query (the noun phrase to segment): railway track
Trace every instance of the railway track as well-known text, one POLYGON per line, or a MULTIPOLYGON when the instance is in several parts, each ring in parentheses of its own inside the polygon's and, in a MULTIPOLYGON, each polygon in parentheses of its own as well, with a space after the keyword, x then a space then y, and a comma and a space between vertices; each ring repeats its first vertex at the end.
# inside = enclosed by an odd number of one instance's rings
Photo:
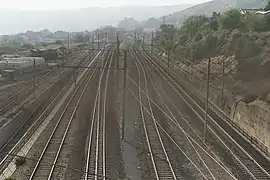
POLYGON ((107 93, 109 74, 110 74, 109 70, 112 66, 113 59, 114 55, 114 50, 108 54, 107 60, 104 64, 102 71, 99 78, 98 89, 92 111, 92 116, 90 130, 88 136, 87 150, 86 153, 85 172, 81 178, 85 180, 92 179, 96 180, 99 179, 107 179, 106 154, 106 133, 107 99, 107 93))
MULTIPOLYGON (((0 102, 0 116, 4 116, 5 114, 5 117, 1 122, 0 120, 0 126, 4 124, 5 122, 5 118, 12 118, 10 117, 13 116, 15 110, 14 109, 18 108, 23 105, 24 101, 28 99, 33 92, 33 85, 31 81, 25 84, 27 85, 21 89, 17 92, 5 99, 4 101, 0 102), (10 113, 7 112, 10 111, 10 113)), ((64 74, 68 71, 67 69, 63 70, 63 71, 57 68, 55 68, 50 71, 44 75, 41 75, 43 76, 37 78, 36 83, 36 87, 39 87, 36 89, 45 89, 56 81, 64 74)), ((78 58, 78 61, 74 63, 79 63, 87 57, 85 53, 82 57, 78 58)))
POLYGON ((55 170, 56 165, 68 132, 75 118, 75 114, 89 84, 92 79, 96 74, 97 70, 92 70, 94 71, 90 71, 82 82, 82 83, 78 85, 76 89, 72 94, 64 109, 53 130, 50 135, 48 140, 35 166, 29 179, 29 180, 36 179, 51 179, 55 170))
POLYGON ((133 57, 138 74, 138 88, 139 88, 138 92, 140 108, 140 114, 143 122, 143 126, 148 149, 150 156, 154 172, 152 176, 156 179, 175 179, 175 180, 180 178, 180 174, 174 170, 171 161, 172 160, 169 156, 167 152, 166 146, 164 142, 159 129, 155 120, 155 116, 153 112, 152 105, 150 101, 149 96, 147 97, 142 96, 141 89, 143 89, 149 95, 147 76, 144 67, 140 61, 135 53, 131 53, 132 58, 133 57), (146 113, 142 104, 144 104, 150 112, 151 116, 146 113))
MULTIPOLYGON (((270 179, 269 172, 270 172, 267 168, 267 164, 260 165, 243 147, 237 143, 241 137, 235 137, 236 132, 234 132, 223 124, 226 128, 226 132, 217 122, 222 122, 223 120, 218 117, 215 113, 210 111, 209 116, 210 122, 209 129, 212 135, 216 138, 216 142, 220 143, 223 147, 228 156, 237 164, 239 169, 240 169, 241 173, 235 174, 237 178, 244 179, 270 179), (229 130, 230 134, 227 133, 229 130)), ((169 69, 169 76, 168 71, 163 64, 159 64, 152 58, 148 54, 144 53, 144 55, 148 61, 151 65, 161 76, 164 80, 168 81, 171 87, 178 93, 181 98, 190 108, 198 117, 203 122, 204 109, 202 103, 198 104, 179 84, 184 83, 177 80, 181 77, 177 77, 173 71, 169 69)), ((248 142, 241 141, 243 144, 248 142)))
MULTIPOLYGON (((161 86, 166 86, 159 77, 152 73, 153 71, 146 65, 144 65, 150 84, 153 89, 151 95, 144 91, 143 90, 143 95, 150 99, 150 100, 153 105, 155 117, 153 117, 156 123, 162 137, 163 137, 165 146, 167 147, 167 152, 171 160, 172 166, 177 174, 177 179, 184 179, 189 177, 180 171, 183 171, 178 167, 182 165, 183 158, 188 160, 195 168, 199 174, 199 177, 203 177, 205 179, 217 179, 221 178, 219 173, 223 173, 222 178, 227 179, 235 179, 235 177, 230 173, 225 165, 221 163, 219 158, 215 156, 211 149, 203 144, 200 137, 192 127, 181 112, 178 109, 179 106, 175 105, 171 98, 169 102, 168 92, 164 92, 166 91, 161 86), (206 152, 203 148, 204 147, 209 152, 206 152), (168 130, 168 125, 170 126, 168 130)), ((130 81, 138 87, 139 85, 129 77, 130 81)), ((151 114, 150 110, 146 110, 148 114, 151 114)), ((136 97, 137 101, 140 98, 136 97)))
MULTIPOLYGON (((37 114, 36 115, 31 113, 29 118, 37 116, 35 120, 33 122, 29 120, 26 120, 10 138, 1 148, 0 150, 1 154, 0 159, 1 160, 0 165, 0 172, 4 172, 8 164, 12 161, 13 157, 8 155, 11 154, 15 154, 18 152, 25 142, 27 142, 32 135, 34 134, 37 129, 42 123, 44 118, 46 118, 51 112, 51 111, 61 98, 66 90, 68 89, 73 82, 67 81, 63 87, 62 87, 60 91, 57 90, 59 90, 58 86, 62 85, 61 84, 57 84, 56 89, 58 93, 54 96, 51 96, 49 100, 49 104, 46 106, 37 114)), ((94 59, 98 56, 99 56, 100 52, 95 55, 94 59)), ((85 69, 81 69, 78 71, 85 71, 85 69)), ((88 62, 82 62, 81 63, 85 64, 88 62)))

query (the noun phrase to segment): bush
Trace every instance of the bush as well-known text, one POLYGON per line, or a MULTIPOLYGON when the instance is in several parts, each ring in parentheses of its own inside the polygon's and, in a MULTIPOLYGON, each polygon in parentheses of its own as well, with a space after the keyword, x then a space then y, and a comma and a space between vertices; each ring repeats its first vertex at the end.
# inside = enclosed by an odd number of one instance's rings
POLYGON ((248 14, 246 18, 246 20, 247 28, 251 31, 256 31, 258 32, 267 31, 267 25, 266 18, 264 17, 253 14, 248 14))
POLYGON ((261 49, 258 45, 251 41, 245 39, 241 39, 241 42, 239 44, 239 48, 237 52, 236 53, 236 59, 243 60, 253 57, 257 56, 261 51, 261 49))
POLYGON ((6 180, 17 180, 15 178, 9 177, 7 178, 4 179, 6 180))
POLYGON ((236 9, 232 9, 224 13, 221 17, 219 21, 223 29, 244 29, 245 27, 244 17, 240 12, 240 11, 236 9))
POLYGON ((21 157, 20 157, 16 159, 15 164, 17 167, 24 165, 26 163, 26 159, 21 157))

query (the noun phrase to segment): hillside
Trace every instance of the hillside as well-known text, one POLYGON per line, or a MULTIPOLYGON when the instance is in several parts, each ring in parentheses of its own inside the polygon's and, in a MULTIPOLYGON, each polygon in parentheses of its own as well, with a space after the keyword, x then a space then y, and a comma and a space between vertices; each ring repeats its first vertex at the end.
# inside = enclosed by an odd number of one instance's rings
MULTIPOLYGON (((270 91, 270 84, 267 82, 267 87, 263 86, 265 82, 269 81, 270 55, 270 38, 269 34, 270 28, 270 16, 261 16, 257 14, 242 14, 238 9, 232 9, 222 13, 214 13, 210 16, 200 15, 190 17, 183 22, 181 27, 176 28, 174 25, 168 24, 163 25, 156 31, 155 44, 168 52, 188 67, 188 71, 201 78, 206 78, 207 59, 210 57, 213 58, 212 70, 211 73, 216 78, 221 77, 222 62, 223 60, 228 64, 226 68, 227 78, 229 86, 233 86, 236 92, 242 96, 247 96, 248 99, 260 97, 263 100, 270 91), (233 85, 238 81, 247 84, 244 90, 241 86, 233 85)), ((248 0, 250 7, 258 8, 259 4, 253 4, 248 0)), ((260 6, 262 8, 270 9, 270 0, 267 6, 260 6)), ((189 8, 181 13, 191 12, 189 8)), ((220 79, 217 79, 217 85, 220 85, 220 79)), ((214 1, 206 3, 209 5, 214 3, 214 1)), ((197 7, 202 7, 203 4, 197 7)), ((233 4, 238 6, 240 4, 233 4)))
MULTIPOLYGON (((221 12, 221 13, 233 8, 261 8, 265 6, 267 1, 265 0, 214 0, 208 2, 196 5, 193 6, 184 10, 173 13, 165 16, 166 22, 167 23, 177 24, 181 24, 184 20, 191 16, 196 15, 200 15, 205 14, 203 15, 211 16, 213 12, 221 12)), ((146 21, 142 21, 139 23, 137 23, 137 27, 148 29, 149 28, 158 28, 163 21, 163 16, 160 16, 162 17, 149 19, 146 21)), ((121 21, 121 24, 123 24, 123 21, 121 21)), ((131 25, 135 27, 135 24, 131 25)))
POLYGON ((214 0, 208 2, 197 5, 179 12, 174 13, 170 16, 168 17, 167 21, 171 23, 181 23, 190 16, 196 15, 200 15, 205 14, 203 15, 211 16, 213 12, 219 12, 221 13, 233 8, 261 8, 265 7, 267 1, 265 0, 214 0))
POLYGON ((26 30, 38 31, 46 28, 51 31, 63 30, 66 31, 75 31, 92 30, 101 26, 110 25, 117 25, 118 22, 126 17, 132 17, 139 21, 141 21, 153 17, 157 18, 166 14, 179 11, 192 6, 193 5, 175 5, 171 6, 141 6, 111 7, 107 8, 93 7, 75 10, 57 10, 49 11, 45 10, 41 11, 27 10, 8 10, 0 9, 0 34, 13 34, 28 31, 26 30))

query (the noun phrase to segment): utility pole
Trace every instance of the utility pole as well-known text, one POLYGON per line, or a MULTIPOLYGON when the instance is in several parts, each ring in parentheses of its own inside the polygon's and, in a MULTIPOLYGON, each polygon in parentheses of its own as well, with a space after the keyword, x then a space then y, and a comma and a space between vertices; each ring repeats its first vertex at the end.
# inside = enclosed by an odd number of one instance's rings
POLYGON ((69 54, 70 46, 70 33, 68 31, 68 52, 69 54))
POLYGON ((92 49, 94 49, 94 36, 92 36, 92 49))
POLYGON ((209 100, 208 102, 209 96, 209 86, 210 72, 210 68, 211 58, 208 58, 207 73, 207 83, 206 92, 205 107, 205 115, 204 130, 204 140, 205 144, 207 140, 207 136, 208 120, 208 104, 209 100))
POLYGON ((165 25, 166 23, 166 18, 167 17, 163 16, 163 23, 161 24, 165 25))
POLYGON ((108 34, 109 33, 105 32, 105 44, 107 44, 108 38, 108 34))
POLYGON ((135 42, 136 45, 137 36, 137 33, 135 28, 135 37, 134 35, 135 38, 134 40, 135 42))
POLYGON ((88 43, 88 49, 89 47, 88 54, 89 59, 88 57, 89 62, 90 60, 90 48, 91 50, 90 42, 90 38, 89 36, 88 43))
POLYGON ((76 79, 76 71, 74 67, 73 70, 73 76, 75 88, 77 86, 76 79))
POLYGON ((124 74, 123 89, 123 107, 122 118, 123 116, 122 123, 122 139, 125 139, 125 121, 126 105, 126 83, 127 67, 127 50, 124 50, 124 74))
POLYGON ((154 32, 152 32, 151 35, 151 56, 153 53, 153 40, 154 32))
POLYGON ((167 66, 169 72, 170 64, 170 51, 168 51, 167 54, 167 66))
POLYGON ((144 45, 145 39, 145 35, 143 33, 142 42, 142 46, 143 50, 145 50, 144 45))
POLYGON ((117 61, 116 65, 117 67, 116 66, 117 70, 117 93, 119 89, 119 68, 120 54, 120 47, 119 36, 119 32, 117 32, 117 61))
POLYGON ((221 84, 222 82, 221 87, 222 85, 221 90, 221 106, 223 110, 224 106, 224 81, 225 67, 225 58, 226 57, 222 58, 222 79, 221 84))
POLYGON ((33 91, 34 99, 36 99, 36 60, 35 58, 33 63, 34 67, 34 72, 33 85, 33 91))
POLYGON ((98 44, 98 48, 100 48, 100 41, 99 43, 100 39, 100 36, 98 32, 97 38, 98 44))

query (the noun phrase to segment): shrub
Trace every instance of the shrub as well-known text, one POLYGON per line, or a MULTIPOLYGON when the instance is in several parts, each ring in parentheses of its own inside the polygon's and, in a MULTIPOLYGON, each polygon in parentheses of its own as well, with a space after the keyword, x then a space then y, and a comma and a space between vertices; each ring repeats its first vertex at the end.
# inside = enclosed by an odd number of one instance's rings
POLYGON ((21 157, 20 157, 16 159, 15 164, 17 167, 20 166, 24 165, 26 163, 26 159, 21 157))
POLYGON ((7 178, 4 179, 6 180, 17 180, 15 178, 9 177, 7 178))

